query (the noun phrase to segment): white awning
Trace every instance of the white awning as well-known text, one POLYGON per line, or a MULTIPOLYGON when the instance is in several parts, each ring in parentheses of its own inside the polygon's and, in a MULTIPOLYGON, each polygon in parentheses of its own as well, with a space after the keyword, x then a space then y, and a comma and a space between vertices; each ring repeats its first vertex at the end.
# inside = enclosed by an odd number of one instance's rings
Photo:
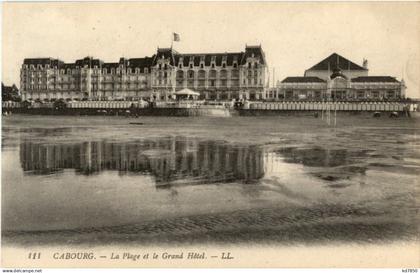
POLYGON ((177 95, 187 95, 198 96, 201 94, 199 93, 194 91, 187 88, 183 89, 174 93, 177 95))

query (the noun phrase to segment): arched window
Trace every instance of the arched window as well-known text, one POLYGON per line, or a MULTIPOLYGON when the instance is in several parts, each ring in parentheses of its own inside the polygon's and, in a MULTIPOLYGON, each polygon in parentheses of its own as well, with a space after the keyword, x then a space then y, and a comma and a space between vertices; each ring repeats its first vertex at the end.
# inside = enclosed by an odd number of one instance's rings
POLYGON ((188 73, 188 77, 189 79, 193 79, 195 74, 196 73, 192 70, 189 70, 188 73))
POLYGON ((216 74, 217 74, 216 70, 210 70, 209 75, 210 78, 216 78, 216 74))
POLYGON ((180 70, 179 69, 176 73, 176 77, 181 79, 184 78, 184 71, 180 70))
POLYGON ((198 78, 203 79, 205 78, 205 71, 203 70, 199 70, 198 73, 198 78))

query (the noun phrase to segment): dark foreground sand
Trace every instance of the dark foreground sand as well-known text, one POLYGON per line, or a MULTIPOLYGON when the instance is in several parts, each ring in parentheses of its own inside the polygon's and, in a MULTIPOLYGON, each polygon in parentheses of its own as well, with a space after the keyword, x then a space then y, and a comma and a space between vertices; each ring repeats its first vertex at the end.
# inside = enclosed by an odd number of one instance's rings
MULTIPOLYGON (((420 159, 419 121, 415 119, 375 119, 368 117, 339 117, 337 128, 328 127, 322 120, 311 117, 158 118, 149 117, 140 119, 144 125, 134 126, 128 123, 139 119, 90 117, 49 117, 17 115, 3 119, 2 136, 3 168, 2 181, 2 244, 26 246, 33 245, 150 245, 239 244, 243 243, 276 245, 319 244, 349 242, 365 244, 399 241, 418 241, 419 223, 418 210, 420 159), (21 170, 22 143, 45 145, 79 144, 87 141, 129 143, 142 139, 157 139, 163 137, 184 137, 198 142, 209 141, 222 142, 222 146, 243 147, 252 152, 256 149, 264 154, 264 171, 261 178, 251 181, 233 178, 225 181, 218 176, 189 180, 189 175, 181 178, 191 184, 158 189, 153 174, 111 172, 89 175, 64 171, 53 173, 26 173, 21 170)), ((145 155, 157 157, 165 155, 149 150, 145 155)))

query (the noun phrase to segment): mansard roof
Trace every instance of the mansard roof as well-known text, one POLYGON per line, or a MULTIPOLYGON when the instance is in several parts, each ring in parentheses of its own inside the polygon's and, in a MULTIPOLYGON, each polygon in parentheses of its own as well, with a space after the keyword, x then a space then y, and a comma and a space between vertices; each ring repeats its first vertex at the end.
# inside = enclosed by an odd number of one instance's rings
POLYGON ((156 65, 158 59, 165 58, 165 59, 170 58, 170 65, 178 66, 181 59, 183 66, 188 66, 192 62, 195 66, 199 66, 202 59, 204 60, 204 66, 210 66, 213 58, 216 66, 221 66, 224 58, 226 61, 226 65, 231 67, 236 59, 238 65, 246 63, 246 59, 253 56, 260 59, 262 64, 266 64, 265 54, 261 46, 246 46, 245 52, 204 53, 192 53, 182 54, 178 52, 171 48, 158 48, 157 53, 154 58, 153 65, 156 65))
POLYGON ((367 69, 347 59, 336 53, 333 53, 328 57, 323 60, 317 64, 308 69, 309 70, 329 70, 333 71, 335 69, 340 69, 344 71, 349 70, 367 70, 367 69))
POLYGON ((262 64, 266 64, 265 54, 263 50, 262 49, 261 45, 257 46, 249 46, 247 45, 245 49, 245 53, 243 54, 241 64, 245 64, 246 63, 246 59, 253 56, 257 58, 260 58, 262 64))
POLYGON ((350 80, 353 82, 390 82, 399 83, 399 82, 395 77, 387 76, 360 76, 362 77, 357 77, 350 80))
POLYGON ((172 66, 177 66, 182 59, 183 66, 189 66, 191 60, 195 67, 200 65, 201 60, 204 60, 204 66, 210 66, 213 59, 215 60, 215 65, 220 67, 225 59, 226 61, 226 65, 231 67, 236 60, 238 65, 245 64, 248 57, 259 58, 262 64, 266 64, 265 54, 261 47, 262 46, 246 46, 245 52, 206 53, 188 54, 181 54, 172 48, 158 48, 156 53, 152 57, 136 58, 127 59, 122 57, 118 62, 103 62, 102 60, 91 57, 87 57, 77 60, 73 63, 65 63, 57 59, 47 58, 30 58, 24 59, 24 64, 43 65, 48 64, 64 69, 82 67, 86 65, 89 67, 110 68, 116 68, 120 65, 132 68, 139 68, 144 71, 144 68, 156 65, 158 60, 162 58, 169 59, 172 66))
POLYGON ((80 67, 84 67, 86 65, 90 68, 94 67, 95 66, 100 67, 103 63, 103 61, 99 59, 95 59, 91 57, 86 57, 82 59, 80 59, 75 61, 75 65, 80 67))
POLYGON ((110 69, 111 68, 117 68, 119 67, 119 63, 113 62, 111 63, 104 63, 102 64, 102 68, 110 69))
POLYGON ((48 58, 25 58, 24 60, 24 64, 27 65, 43 65, 58 66, 64 64, 64 62, 58 59, 48 58))
POLYGON ((151 56, 153 57, 135 58, 131 58, 127 60, 127 64, 126 64, 128 68, 139 68, 141 73, 144 73, 146 67, 147 68, 148 68, 152 66, 155 56, 151 56))
POLYGON ((63 66, 62 66, 59 68, 66 69, 72 69, 76 68, 76 64, 74 63, 64 63, 63 66))
POLYGON ((317 77, 306 77, 296 76, 294 77, 286 77, 283 81, 282 79, 282 83, 325 83, 326 81, 317 77))
POLYGON ((243 52, 233 53, 229 53, 207 53, 185 54, 179 54, 175 55, 175 62, 178 67, 181 58, 183 66, 188 66, 191 60, 194 66, 199 66, 202 58, 205 66, 210 66, 213 58, 214 58, 216 66, 221 66, 224 58, 226 59, 226 65, 231 67, 236 59, 238 66, 240 63, 242 58, 243 52))
POLYGON ((172 48, 159 48, 157 49, 157 53, 155 56, 154 54, 153 63, 151 64, 155 65, 157 64, 157 60, 163 58, 168 59, 169 57, 170 61, 170 65, 174 65, 175 64, 175 60, 174 55, 178 54, 178 52, 172 48))

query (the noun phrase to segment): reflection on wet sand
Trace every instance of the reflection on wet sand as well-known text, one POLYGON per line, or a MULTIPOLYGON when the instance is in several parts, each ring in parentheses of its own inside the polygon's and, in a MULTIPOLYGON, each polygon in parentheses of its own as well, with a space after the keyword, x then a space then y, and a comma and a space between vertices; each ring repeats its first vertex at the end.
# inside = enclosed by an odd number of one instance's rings
POLYGON ((290 163, 299 163, 311 167, 334 167, 356 163, 357 161, 354 159, 360 158, 364 158, 368 156, 369 150, 351 151, 347 149, 325 149, 320 147, 306 148, 286 147, 288 148, 279 149, 278 152, 285 157, 285 162, 290 163))
MULTIPOLYGON (((285 163, 290 163, 299 164, 310 168, 307 173, 322 180, 327 182, 338 181, 344 179, 349 179, 356 175, 366 175, 366 171, 368 170, 368 165, 365 161, 370 157, 370 153, 374 150, 361 149, 363 150, 338 149, 318 147, 313 147, 287 147, 278 149, 274 151, 275 156, 281 157, 285 163)), ((350 184, 333 184, 329 183, 328 187, 344 187, 350 184)))
POLYGON ((157 188, 175 185, 183 185, 219 182, 223 183, 235 181, 251 182, 256 181, 264 176, 264 159, 262 149, 255 146, 235 146, 216 141, 200 141, 194 138, 180 137, 168 137, 151 140, 142 140, 121 143, 117 142, 97 141, 67 144, 42 144, 25 141, 20 144, 20 157, 21 165, 26 174, 42 175, 56 173, 68 169, 74 169, 79 174, 87 175, 96 174, 106 170, 117 170, 121 175, 128 174, 151 174, 155 179, 157 188))

